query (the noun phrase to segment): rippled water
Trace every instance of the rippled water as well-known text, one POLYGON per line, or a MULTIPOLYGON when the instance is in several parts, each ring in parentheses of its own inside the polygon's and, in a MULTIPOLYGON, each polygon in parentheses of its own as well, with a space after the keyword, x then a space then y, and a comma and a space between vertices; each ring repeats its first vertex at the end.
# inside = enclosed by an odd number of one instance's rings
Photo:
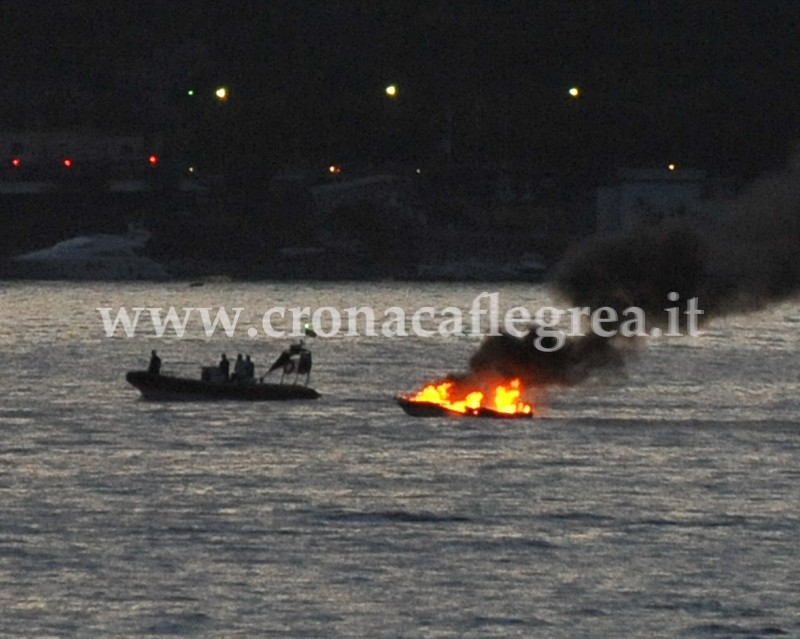
MULTIPOLYGON (((468 306, 477 293, 495 286, 382 284, 108 285, 0 283, 0 425, 0 636, 548 637, 736 637, 800 636, 797 594, 800 590, 800 372, 800 304, 790 303, 712 323, 704 337, 653 341, 631 362, 626 378, 601 379, 539 399, 542 418, 527 422, 407 418, 393 403, 391 395, 463 365, 478 342, 474 337, 423 338, 339 337, 315 341, 313 384, 324 396, 314 403, 146 403, 123 381, 126 369, 144 367, 150 348, 158 348, 166 371, 195 376, 224 351, 252 353, 260 366, 271 360, 286 343, 248 336, 206 338, 196 329, 184 338, 105 338, 97 306, 242 306, 255 316, 273 305, 415 307, 468 306)), ((500 286, 502 304, 537 308, 548 300, 542 287, 500 286)))

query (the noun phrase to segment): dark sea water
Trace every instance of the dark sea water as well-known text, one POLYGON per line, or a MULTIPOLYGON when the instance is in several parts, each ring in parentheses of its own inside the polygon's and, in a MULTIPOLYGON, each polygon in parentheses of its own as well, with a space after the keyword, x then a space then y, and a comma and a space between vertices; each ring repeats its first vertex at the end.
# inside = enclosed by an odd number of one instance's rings
POLYGON ((549 301, 546 288, 520 285, 316 284, 136 284, 0 283, 0 636, 17 637, 537 637, 800 637, 800 304, 796 302, 713 322, 702 337, 653 340, 643 346, 623 377, 603 377, 537 398, 540 418, 532 420, 416 419, 403 414, 391 397, 451 370, 463 369, 479 337, 335 337, 310 341, 316 361, 311 382, 324 396, 314 403, 155 403, 142 401, 124 381, 125 370, 145 367, 150 349, 158 348, 165 372, 198 377, 200 364, 214 364, 221 351, 251 353, 262 369, 288 342, 245 333, 207 338, 195 322, 184 337, 155 338, 148 329, 133 338, 105 337, 97 306, 245 307, 246 326, 260 326, 260 314, 272 305, 332 306, 468 307, 480 291, 500 291, 502 306, 526 305, 533 310, 549 301))

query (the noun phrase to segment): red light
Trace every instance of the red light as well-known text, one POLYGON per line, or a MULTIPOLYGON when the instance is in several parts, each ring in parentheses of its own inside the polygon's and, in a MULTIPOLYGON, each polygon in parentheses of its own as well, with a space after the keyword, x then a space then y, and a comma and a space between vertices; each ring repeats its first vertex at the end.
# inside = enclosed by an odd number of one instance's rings
POLYGON ((19 158, 13 158, 11 161, 12 166, 16 168, 21 166, 21 159, 19 158))
POLYGON ((150 165, 154 167, 154 166, 158 165, 159 159, 155 154, 151 154, 148 159, 150 165))
POLYGON ((63 161, 63 165, 67 168, 71 168, 73 165, 72 159, 66 158, 63 161))

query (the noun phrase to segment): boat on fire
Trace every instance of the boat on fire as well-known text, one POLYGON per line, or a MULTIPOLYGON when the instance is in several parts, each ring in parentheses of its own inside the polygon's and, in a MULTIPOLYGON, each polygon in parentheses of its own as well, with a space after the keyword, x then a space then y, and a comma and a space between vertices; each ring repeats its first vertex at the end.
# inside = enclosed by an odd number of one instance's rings
POLYGON ((396 395, 395 400, 405 413, 414 417, 472 417, 502 419, 531 419, 534 414, 534 406, 522 400, 521 396, 524 389, 519 379, 512 379, 494 384, 480 390, 474 386, 464 389, 462 384, 460 391, 456 391, 456 383, 452 380, 442 380, 429 384, 413 395, 396 395))
POLYGON ((308 386, 311 364, 311 353, 300 343, 292 345, 279 356, 264 376, 251 379, 231 378, 218 367, 203 367, 200 379, 160 374, 160 365, 154 370, 133 370, 126 373, 126 381, 139 390, 144 399, 160 401, 191 401, 214 400, 256 401, 307 400, 317 399, 321 396, 316 390, 308 386), (274 371, 281 369, 281 382, 275 383, 264 382, 265 377, 274 371), (300 383, 299 379, 301 375, 305 375, 305 383, 300 383), (291 381, 286 380, 291 378, 293 372, 295 378, 291 381))
POLYGON ((484 406, 473 408, 466 408, 462 411, 451 409, 444 405, 431 402, 416 401, 409 397, 400 395, 395 397, 395 401, 409 416, 426 418, 435 417, 471 417, 501 419, 529 419, 533 418, 533 412, 523 412, 519 411, 511 413, 498 411, 484 406))

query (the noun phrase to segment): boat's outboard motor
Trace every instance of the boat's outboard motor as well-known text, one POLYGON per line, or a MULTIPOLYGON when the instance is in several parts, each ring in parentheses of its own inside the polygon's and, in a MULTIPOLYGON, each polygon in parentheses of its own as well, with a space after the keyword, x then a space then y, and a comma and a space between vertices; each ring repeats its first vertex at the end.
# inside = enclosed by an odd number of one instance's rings
POLYGON ((296 374, 294 382, 296 384, 299 376, 305 374, 306 378, 305 384, 308 385, 312 363, 312 359, 310 351, 304 348, 302 340, 297 343, 291 344, 289 348, 283 351, 261 379, 263 380, 266 375, 277 369, 282 369, 281 379, 281 383, 283 383, 285 376, 294 373, 296 374))

